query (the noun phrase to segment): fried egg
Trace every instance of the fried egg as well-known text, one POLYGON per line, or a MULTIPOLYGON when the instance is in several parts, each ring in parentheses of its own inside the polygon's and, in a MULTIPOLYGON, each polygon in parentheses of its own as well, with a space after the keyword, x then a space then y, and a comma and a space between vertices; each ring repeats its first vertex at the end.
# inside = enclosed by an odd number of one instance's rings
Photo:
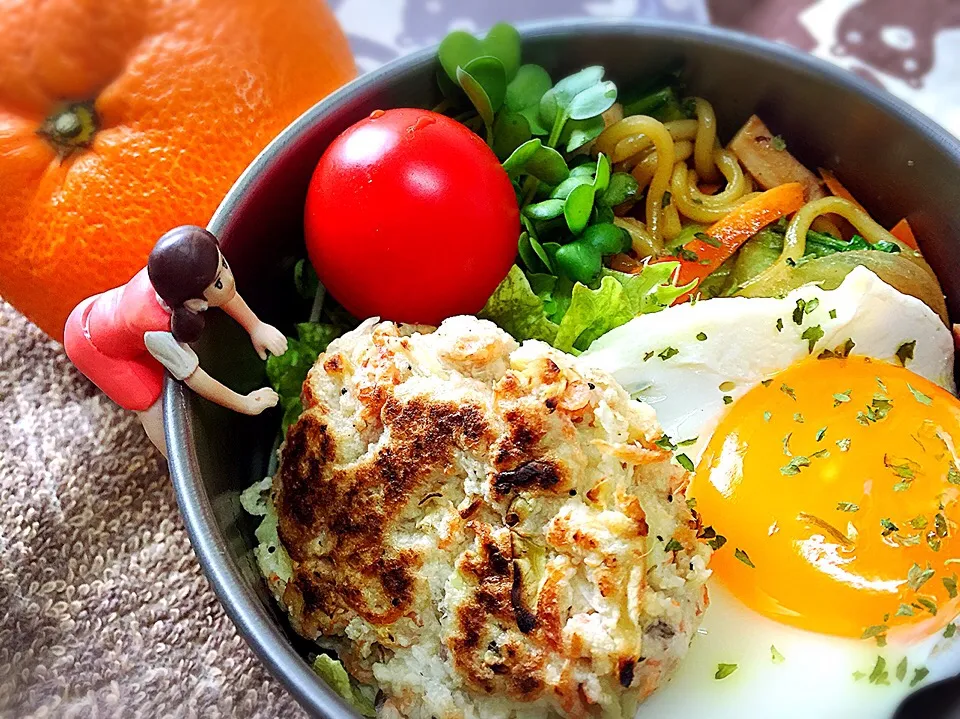
POLYGON ((919 301, 898 292, 864 268, 858 268, 834 291, 804 286, 782 299, 716 299, 641 317, 602 337, 585 355, 587 361, 612 373, 630 393, 654 405, 665 430, 697 464, 689 493, 715 546, 710 584, 712 601, 699 636, 675 679, 640 708, 637 718, 677 716, 707 711, 714 718, 753 716, 889 717, 910 689, 960 671, 960 645, 953 622, 958 612, 960 461, 960 404, 953 395, 953 337, 935 314, 919 301))
POLYGON ((936 314, 920 300, 900 293, 863 266, 853 269, 837 289, 828 291, 812 285, 799 288, 783 298, 720 298, 672 307, 662 312, 640 316, 600 337, 583 356, 593 365, 612 373, 628 392, 654 407, 665 432, 675 440, 707 435, 726 408, 755 385, 805 358, 835 351, 901 364, 901 359, 912 370, 953 392, 953 338, 936 314))

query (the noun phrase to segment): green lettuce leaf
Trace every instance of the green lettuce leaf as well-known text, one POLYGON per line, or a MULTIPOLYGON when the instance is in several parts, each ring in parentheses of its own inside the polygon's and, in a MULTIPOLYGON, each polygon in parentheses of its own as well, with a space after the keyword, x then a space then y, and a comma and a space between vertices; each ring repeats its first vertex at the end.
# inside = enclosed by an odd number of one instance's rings
POLYGON ((518 266, 514 265, 479 314, 481 318, 491 320, 520 341, 527 339, 538 339, 552 344, 559 327, 546 316, 543 299, 535 293, 528 278, 518 266))
POLYGON ((673 278, 678 262, 661 262, 647 265, 641 272, 632 275, 604 269, 596 288, 541 274, 526 275, 515 265, 483 309, 480 316, 493 321, 519 341, 530 339, 541 339, 564 351, 579 354, 600 336, 639 315, 663 310, 692 288, 694 284, 678 287, 673 278))
POLYGON ((308 372, 320 354, 330 342, 341 334, 341 328, 333 324, 313 323, 301 323, 296 326, 298 338, 288 338, 288 349, 283 355, 267 357, 266 370, 268 379, 279 396, 284 412, 282 431, 295 421, 302 412, 300 393, 308 372))
POLYGON ((322 679, 339 695, 359 713, 365 717, 377 717, 373 702, 353 686, 348 675, 341 662, 326 654, 319 654, 313 662, 313 670, 322 679))
POLYGON ((678 287, 670 280, 679 263, 671 262, 649 264, 638 274, 628 274, 607 270, 603 271, 599 287, 592 289, 579 283, 573 286, 570 303, 560 323, 558 332, 553 344, 559 349, 576 354, 586 350, 592 342, 607 332, 624 324, 638 315, 661 311, 694 286, 678 287))

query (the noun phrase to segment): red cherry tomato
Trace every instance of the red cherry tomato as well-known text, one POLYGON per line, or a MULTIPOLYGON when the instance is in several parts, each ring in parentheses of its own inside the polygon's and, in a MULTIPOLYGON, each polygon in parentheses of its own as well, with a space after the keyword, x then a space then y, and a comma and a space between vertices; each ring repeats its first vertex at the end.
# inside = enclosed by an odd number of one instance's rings
POLYGON ((395 109, 372 114, 337 137, 320 159, 309 186, 305 212, 306 245, 312 263, 325 287, 351 314, 361 319, 372 316, 403 322, 437 324, 448 316, 477 313, 509 270, 516 256, 520 214, 512 184, 491 149, 474 133, 453 119, 423 109, 395 109))

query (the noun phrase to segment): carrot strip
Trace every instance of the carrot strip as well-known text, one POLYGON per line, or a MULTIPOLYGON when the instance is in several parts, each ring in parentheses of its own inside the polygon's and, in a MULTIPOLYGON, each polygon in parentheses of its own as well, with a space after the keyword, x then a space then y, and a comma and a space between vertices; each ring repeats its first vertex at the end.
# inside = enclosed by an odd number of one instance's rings
POLYGON ((845 199, 853 204, 862 210, 867 211, 854 197, 836 177, 832 172, 824 168, 818 168, 818 172, 832 195, 845 199))
POLYGON ((800 209, 805 203, 803 187, 800 183, 788 183, 770 189, 737 207, 706 230, 706 240, 697 238, 685 244, 678 254, 680 263, 678 284, 685 284, 693 280, 701 280, 715 270, 737 250, 743 243, 762 229, 775 221, 800 209))
POLYGON ((895 238, 909 247, 915 250, 920 250, 912 228, 905 217, 893 227, 890 232, 895 238))

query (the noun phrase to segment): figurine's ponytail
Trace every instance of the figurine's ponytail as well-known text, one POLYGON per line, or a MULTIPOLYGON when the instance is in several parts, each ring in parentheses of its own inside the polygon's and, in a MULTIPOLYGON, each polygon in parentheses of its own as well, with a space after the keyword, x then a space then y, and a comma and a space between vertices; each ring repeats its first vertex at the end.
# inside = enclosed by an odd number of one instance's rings
POLYGON ((198 340, 205 325, 205 321, 202 314, 192 311, 183 306, 173 309, 171 316, 171 333, 178 342, 191 343, 198 340))
POLYGON ((190 310, 184 304, 187 300, 203 299, 203 293, 216 277, 220 263, 219 247, 216 238, 208 231, 200 227, 185 225, 171 230, 162 236, 153 248, 148 261, 148 273, 151 283, 159 296, 171 308, 171 332, 177 341, 189 343, 198 340, 204 326, 204 320, 201 314, 190 310))

